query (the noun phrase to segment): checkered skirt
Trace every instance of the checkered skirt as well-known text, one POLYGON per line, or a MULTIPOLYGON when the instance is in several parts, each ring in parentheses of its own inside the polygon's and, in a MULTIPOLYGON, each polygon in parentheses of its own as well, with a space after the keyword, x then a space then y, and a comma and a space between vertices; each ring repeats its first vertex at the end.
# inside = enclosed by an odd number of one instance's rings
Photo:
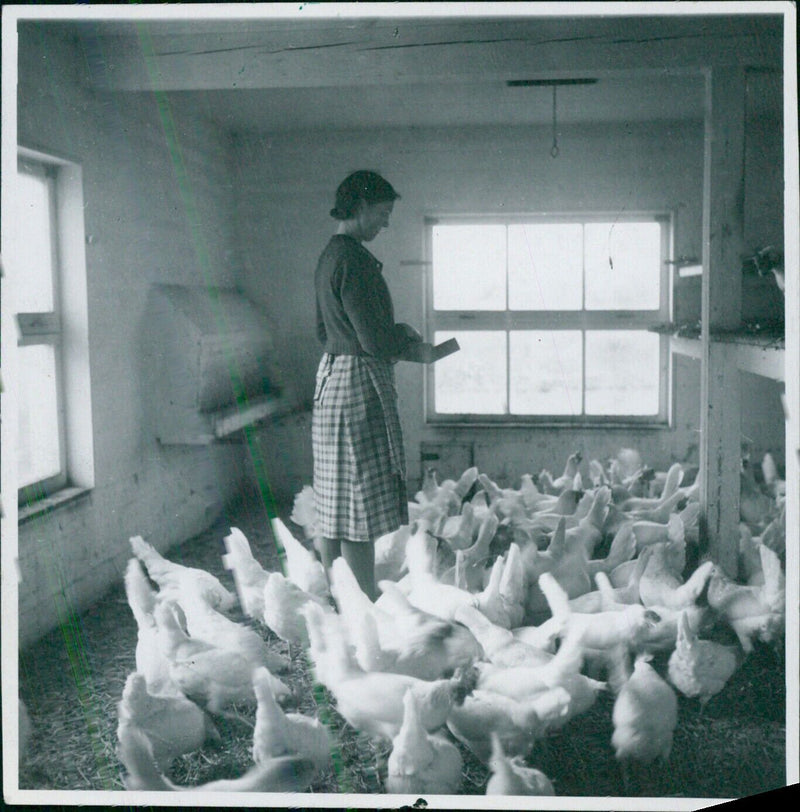
POLYGON ((321 535, 327 538, 361 542, 370 542, 408 522, 408 509, 405 479, 405 457, 398 413, 393 364, 370 356, 334 355, 324 353, 317 372, 312 419, 312 440, 314 460, 314 488, 316 509, 321 535))

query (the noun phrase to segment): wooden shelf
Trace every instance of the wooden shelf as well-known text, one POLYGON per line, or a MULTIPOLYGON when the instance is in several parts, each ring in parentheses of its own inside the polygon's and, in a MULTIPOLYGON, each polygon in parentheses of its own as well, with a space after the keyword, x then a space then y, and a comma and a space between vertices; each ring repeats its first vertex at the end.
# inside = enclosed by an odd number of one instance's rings
MULTIPOLYGON (((785 352, 782 341, 779 345, 774 338, 740 335, 723 337, 716 337, 712 340, 718 345, 725 345, 740 370, 778 381, 785 381, 785 352)), ((680 336, 670 336, 670 349, 672 353, 690 357, 699 361, 702 357, 702 343, 700 339, 680 336)))

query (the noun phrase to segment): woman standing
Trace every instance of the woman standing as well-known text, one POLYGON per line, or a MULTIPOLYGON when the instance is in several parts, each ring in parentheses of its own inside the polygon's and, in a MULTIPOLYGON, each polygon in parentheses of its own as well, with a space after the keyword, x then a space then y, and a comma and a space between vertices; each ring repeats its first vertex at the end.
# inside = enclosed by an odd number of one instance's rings
POLYGON ((317 372, 313 407, 312 430, 315 504, 322 537, 322 557, 326 572, 339 554, 345 558, 364 592, 373 600, 377 597, 374 578, 374 540, 408 522, 405 459, 394 380, 394 364, 413 343, 422 341, 420 334, 408 325, 395 323, 391 297, 382 273, 382 264, 363 246, 388 225, 395 201, 400 197, 391 185, 376 172, 362 170, 350 174, 337 188, 334 208, 329 212, 340 224, 319 259, 315 275, 317 330, 324 352, 317 372))

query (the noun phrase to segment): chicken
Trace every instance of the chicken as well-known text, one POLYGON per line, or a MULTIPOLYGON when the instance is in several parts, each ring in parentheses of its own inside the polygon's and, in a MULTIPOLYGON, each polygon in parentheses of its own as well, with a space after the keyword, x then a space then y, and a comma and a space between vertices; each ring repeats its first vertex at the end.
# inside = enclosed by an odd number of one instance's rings
POLYGON ((479 643, 486 659, 497 666, 542 665, 551 660, 552 656, 549 652, 516 638, 513 632, 492 622, 476 607, 463 606, 458 608, 455 614, 455 620, 467 627, 479 643))
POLYGON ((738 668, 743 660, 742 651, 739 646, 726 646, 711 640, 701 640, 691 627, 687 613, 682 611, 678 621, 676 645, 668 661, 668 676, 673 685, 687 697, 698 697, 702 709, 714 695, 721 691, 738 668))
POLYGON ((672 747, 674 731, 677 723, 678 701, 674 691, 658 674, 648 661, 650 655, 638 655, 632 673, 617 695, 612 712, 612 719, 614 730, 611 741, 617 759, 620 763, 627 787, 630 766, 633 762, 648 764, 660 759, 666 761, 669 757, 672 747))
POLYGON ((271 675, 263 667, 253 671, 253 684, 257 705, 253 738, 253 759, 256 764, 268 763, 273 758, 285 755, 297 755, 310 759, 319 773, 327 769, 331 761, 331 744, 327 729, 318 719, 297 713, 285 713, 278 704, 273 693, 271 675))
POLYGON ((304 591, 297 584, 278 572, 272 572, 269 576, 264 588, 264 611, 262 617, 263 623, 281 639, 290 644, 304 646, 308 645, 308 636, 305 623, 300 612, 301 608, 311 601, 325 611, 333 611, 328 603, 314 594, 304 591))
POLYGON ((302 610, 308 627, 311 653, 317 678, 334 696, 338 712, 354 728, 374 737, 392 740, 399 732, 403 716, 403 700, 406 690, 411 689, 419 703, 424 726, 430 733, 443 726, 453 705, 463 701, 464 695, 474 688, 475 677, 470 670, 461 671, 449 679, 427 681, 406 675, 384 672, 366 672, 357 665, 349 651, 340 625, 326 622, 325 614, 319 606, 309 602, 302 610))
POLYGON ((674 463, 667 472, 661 494, 657 497, 631 497, 623 501, 620 506, 623 511, 636 513, 641 512, 646 512, 663 508, 666 504, 670 504, 683 479, 684 473, 680 463, 674 463))
POLYGON ((639 583, 649 558, 649 551, 646 550, 634 560, 634 566, 631 571, 629 579, 624 586, 613 587, 607 574, 603 571, 598 571, 594 576, 598 589, 568 601, 573 612, 586 613, 598 612, 611 609, 611 604, 636 604, 640 602, 639 591, 639 583))
POLYGON ((643 468, 643 462, 640 453, 634 449, 626 448, 622 448, 617 454, 609 463, 609 478, 612 484, 623 485, 627 482, 632 481, 643 468))
POLYGON ((586 561, 585 568, 589 575, 593 576, 600 572, 608 573, 624 563, 631 561, 636 553, 636 540, 631 522, 623 522, 618 527, 614 534, 608 553, 604 559, 591 559, 586 561))
POLYGON ((525 606, 527 595, 527 585, 526 576, 519 546, 512 542, 505 557, 499 584, 499 599, 501 607, 503 625, 510 629, 519 626, 522 622, 525 615, 525 606))
POLYGON ((774 517, 776 509, 775 499, 764 492, 755 478, 753 469, 748 456, 742 458, 740 473, 740 494, 739 498, 740 510, 740 518, 755 532, 760 533, 774 517))
POLYGON ((579 473, 579 466, 582 460, 582 454, 579 452, 573 452, 568 458, 563 473, 553 483, 554 492, 559 494, 568 489, 572 488, 574 484, 575 478, 579 473))
POLYGON ((574 543, 578 541, 584 546, 587 558, 591 557, 597 545, 602 539, 602 530, 611 497, 610 488, 602 487, 595 492, 591 502, 591 507, 586 516, 581 519, 576 526, 566 531, 568 543, 574 543))
POLYGON ((385 534, 377 539, 375 543, 375 581, 386 580, 398 581, 406 570, 405 559, 407 542, 412 530, 411 525, 403 525, 395 531, 385 534))
POLYGON ((657 613, 639 604, 627 604, 618 611, 602 611, 594 613, 576 613, 570 608, 567 595, 550 573, 544 573, 539 580, 539 584, 548 601, 554 620, 566 634, 573 633, 578 634, 584 646, 591 649, 607 649, 623 643, 633 648, 661 618, 657 613))
POLYGON ((253 629, 232 620, 215 610, 206 603, 205 599, 194 584, 187 584, 177 602, 183 610, 187 632, 191 638, 205 642, 221 649, 230 650, 246 658, 254 667, 263 666, 271 671, 284 672, 289 670, 289 663, 287 659, 270 651, 261 635, 253 629))
POLYGON ((639 587, 640 599, 645 606, 659 605, 677 609, 684 608, 694 603, 703 591, 714 567, 713 562, 707 561, 699 565, 684 583, 681 574, 684 566, 676 566, 681 560, 681 545, 660 543, 653 546, 651 555, 640 580, 639 587))
POLYGON ((178 786, 165 777, 160 771, 154 759, 151 743, 142 731, 133 726, 127 726, 122 733, 118 745, 118 755, 127 772, 127 776, 122 780, 128 791, 181 791, 204 792, 250 792, 273 793, 301 792, 309 786, 315 774, 315 767, 311 761, 300 756, 283 756, 252 767, 241 778, 213 781, 197 786, 178 786))
POLYGON ((326 572, 320 560, 299 541, 279 518, 271 518, 272 531, 279 548, 285 554, 286 577, 302 590, 323 599, 327 599, 330 595, 326 572))
POLYGON ((482 655, 481 647, 470 630, 464 625, 444 620, 414 607, 392 582, 383 581, 379 583, 382 593, 375 607, 390 614, 394 620, 396 631, 385 647, 395 656, 390 670, 428 680, 433 680, 453 673, 457 668, 469 666, 482 655))
POLYGON ((546 550, 541 552, 530 546, 522 550, 522 557, 529 586, 526 607, 526 619, 536 621, 549 611, 548 603, 539 586, 539 577, 547 571, 553 576, 567 593, 569 598, 574 598, 591 591, 592 585, 586 552, 581 543, 567 544, 565 521, 561 518, 546 550))
POLYGON ((714 567, 709 581, 707 597, 709 604, 734 630, 745 653, 751 653, 755 639, 768 643, 780 642, 785 628, 785 579, 778 556, 769 548, 762 544, 759 548, 764 576, 764 584, 752 586, 736 584, 718 567, 714 567))
MULTIPOLYGON (((162 602, 155 608, 155 616, 159 631, 159 645, 170 663, 169 671, 171 679, 186 696, 204 706, 213 713, 217 713, 230 704, 239 703, 255 705, 252 681, 253 664, 247 658, 233 651, 219 648, 208 643, 193 639, 185 633, 178 623, 171 602, 162 602)), ((272 677, 275 694, 283 698, 291 695, 288 687, 277 678, 272 677)))
POLYGON ((224 538, 224 543, 227 551, 222 557, 224 567, 232 572, 241 608, 247 616, 257 620, 261 619, 263 615, 263 589, 269 574, 253 556, 249 543, 245 535, 238 528, 232 527, 229 535, 224 538))
POLYGON ((487 690, 476 689, 466 696, 463 703, 452 708, 447 719, 447 727, 456 739, 462 743, 483 763, 488 763, 491 756, 491 734, 496 732, 505 750, 509 755, 527 756, 535 741, 563 719, 569 711, 571 696, 563 687, 557 687, 530 696, 521 701, 487 690))
POLYGON ((201 569, 189 567, 172 562, 162 556, 140 536, 130 537, 130 543, 134 554, 144 565, 150 578, 159 586, 159 593, 161 597, 174 600, 179 598, 184 588, 188 586, 196 586, 213 608, 224 611, 228 611, 234 608, 237 602, 236 596, 229 592, 214 575, 201 569))
POLYGON ((425 471, 421 490, 414 495, 414 503, 409 503, 409 518, 413 521, 419 518, 423 518, 430 521, 435 526, 449 516, 458 513, 460 509, 462 498, 456 491, 454 483, 449 482, 439 485, 435 469, 430 468, 425 471))
POLYGON ((423 725, 417 700, 413 691, 408 689, 403 698, 404 711, 402 724, 392 743, 392 750, 388 759, 385 786, 387 792, 401 794, 411 793, 418 794, 452 795, 458 793, 462 782, 463 760, 457 747, 440 734, 429 734, 423 725))
POLYGON ((207 740, 220 741, 220 735, 213 723, 200 707, 182 695, 154 695, 149 693, 144 676, 136 671, 127 677, 121 700, 118 704, 118 739, 122 739, 126 727, 133 726, 143 731, 151 742, 153 757, 160 770, 167 770, 175 757, 200 749, 207 740))
POLYGON ((128 602, 137 624, 137 642, 135 654, 136 669, 144 678, 150 690, 159 693, 179 693, 179 689, 171 681, 169 674, 169 661, 164 655, 158 643, 158 628, 154 615, 154 611, 158 601, 158 595, 150 586, 141 564, 137 558, 131 558, 128 562, 124 578, 124 586, 128 602))
POLYGON ((312 486, 306 485, 294 496, 292 511, 289 518, 295 524, 302 529, 305 538, 312 541, 316 546, 320 537, 318 517, 316 511, 315 495, 312 486))
POLYGON ((505 755, 499 735, 493 731, 491 735, 492 754, 489 763, 491 774, 484 794, 494 796, 499 795, 514 796, 555 795, 555 791, 551 781, 544 773, 537 769, 526 766, 521 757, 517 756, 510 758, 505 755))
POLYGON ((640 552, 645 548, 657 543, 673 541, 678 538, 685 539, 685 528, 680 513, 671 513, 666 523, 652 521, 638 520, 634 522, 632 526, 636 541, 637 550, 640 552))
POLYGON ((490 555, 490 546, 499 526, 499 520, 495 512, 489 511, 481 520, 476 539, 472 546, 464 550, 456 550, 456 563, 460 568, 464 580, 463 584, 456 583, 455 568, 451 571, 444 572, 439 580, 443 583, 453 584, 469 591, 476 591, 483 588, 483 580, 484 566, 490 555))
POLYGON ((476 666, 479 672, 477 689, 498 693, 519 701, 554 688, 563 688, 569 695, 570 699, 567 711, 559 716, 558 724, 563 725, 573 717, 586 711, 594 702, 599 691, 605 689, 606 684, 580 674, 583 661, 584 651, 578 634, 572 633, 564 639, 556 655, 543 665, 533 666, 498 667, 487 663, 480 663, 476 666))
POLYGON ((479 525, 474 513, 474 509, 471 502, 466 502, 461 507, 460 513, 456 515, 447 517, 437 535, 444 539, 453 551, 466 549, 474 543, 479 525))

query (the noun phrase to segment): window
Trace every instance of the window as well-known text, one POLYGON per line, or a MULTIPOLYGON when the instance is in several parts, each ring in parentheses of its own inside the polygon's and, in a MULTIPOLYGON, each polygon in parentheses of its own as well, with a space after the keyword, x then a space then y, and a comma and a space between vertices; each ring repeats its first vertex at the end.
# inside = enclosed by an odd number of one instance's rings
POLYGON ((32 504, 70 488, 92 486, 93 473, 88 376, 88 339, 81 172, 77 165, 29 150, 21 150, 14 182, 14 206, 9 274, 13 276, 18 329, 17 368, 17 471, 20 505, 32 504))
POLYGON ((667 345, 665 339, 647 328, 669 320, 668 253, 672 224, 669 215, 640 215, 544 216, 509 218, 431 218, 426 223, 429 264, 425 319, 434 344, 454 336, 462 350, 427 368, 427 415, 430 422, 495 422, 664 423, 667 418, 667 345))

